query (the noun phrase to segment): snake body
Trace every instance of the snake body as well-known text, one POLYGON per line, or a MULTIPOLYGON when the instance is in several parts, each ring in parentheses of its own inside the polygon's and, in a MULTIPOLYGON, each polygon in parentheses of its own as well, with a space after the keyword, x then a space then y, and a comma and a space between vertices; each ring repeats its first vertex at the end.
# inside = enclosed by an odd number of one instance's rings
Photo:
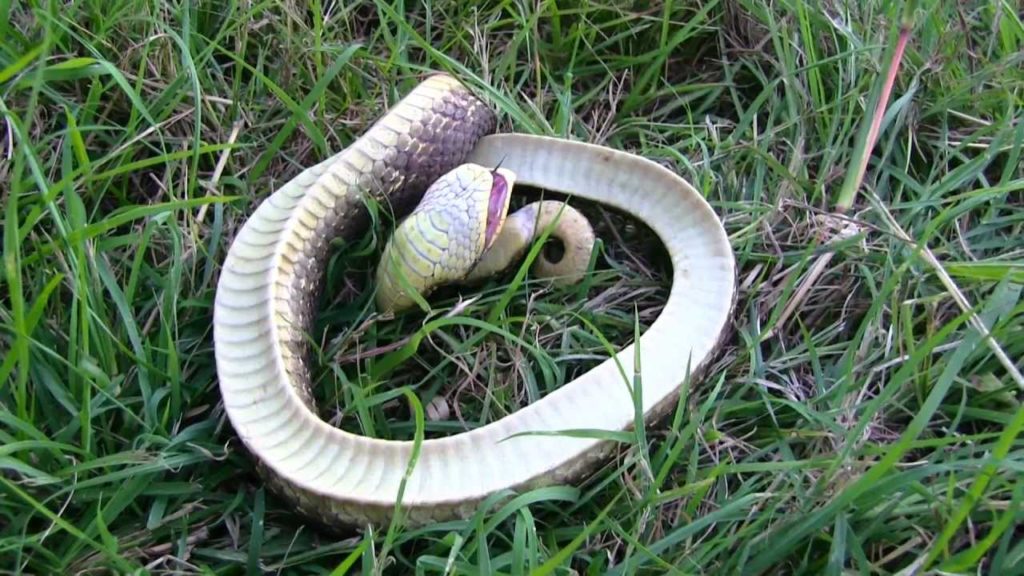
POLYGON ((487 497, 555 483, 575 483, 617 447, 606 439, 544 433, 566 430, 627 430, 636 423, 636 399, 647 423, 659 418, 675 406, 683 380, 700 376, 720 344, 734 303, 734 259, 722 225, 706 201, 683 179, 649 159, 595 145, 527 134, 495 134, 496 114, 462 84, 447 75, 429 76, 346 149, 304 170, 266 198, 238 231, 222 267, 214 306, 214 344, 220 390, 227 417, 266 481, 302 512, 327 523, 363 526, 391 521, 400 495, 404 523, 414 525, 471 515, 487 497), (508 170, 518 182, 604 204, 632 215, 646 223, 665 245, 673 266, 672 288, 661 314, 642 337, 593 369, 536 402, 486 426, 452 436, 422 441, 415 467, 408 471, 415 443, 370 438, 340 430, 319 419, 313 400, 306 342, 330 241, 366 230, 369 201, 390 204, 397 213, 407 213, 431 184, 463 163, 508 170), (643 388, 634 389, 636 371, 643 388))

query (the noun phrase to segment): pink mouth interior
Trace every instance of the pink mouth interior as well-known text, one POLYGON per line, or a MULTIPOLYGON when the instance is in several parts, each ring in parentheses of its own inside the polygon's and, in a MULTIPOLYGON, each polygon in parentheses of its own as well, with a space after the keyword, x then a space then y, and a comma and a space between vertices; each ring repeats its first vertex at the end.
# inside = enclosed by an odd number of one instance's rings
POLYGON ((493 179, 492 188, 489 200, 487 223, 485 234, 485 245, 490 246, 499 226, 508 194, 508 187, 506 179, 498 173, 493 173, 493 179))

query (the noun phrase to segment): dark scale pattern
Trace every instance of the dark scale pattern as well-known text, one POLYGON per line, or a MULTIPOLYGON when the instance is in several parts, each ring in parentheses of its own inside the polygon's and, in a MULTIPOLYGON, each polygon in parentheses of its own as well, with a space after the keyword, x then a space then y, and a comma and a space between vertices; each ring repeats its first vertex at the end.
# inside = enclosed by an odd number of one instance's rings
POLYGON ((396 211, 403 213, 411 209, 433 181, 463 162, 481 137, 494 131, 496 121, 493 112, 465 90, 453 90, 434 102, 433 110, 424 114, 420 136, 412 141, 419 145, 410 148, 416 151, 409 153, 405 172, 409 179, 404 187, 393 194, 390 200, 396 211))
MULTIPOLYGON (((298 248, 298 257, 289 260, 291 273, 284 267, 277 279, 278 291, 275 306, 279 313, 278 334, 292 382, 308 407, 315 411, 310 388, 311 375, 308 365, 308 332, 322 288, 323 269, 331 239, 341 236, 349 237, 361 233, 369 222, 363 195, 369 195, 392 208, 397 218, 410 211, 433 181, 465 161, 480 138, 494 131, 497 120, 492 110, 462 87, 453 87, 434 100, 430 109, 423 111, 421 121, 412 123, 407 135, 399 135, 397 145, 388 148, 381 159, 371 160, 379 155, 380 142, 387 142, 392 130, 377 123, 341 157, 325 178, 331 179, 331 188, 345 190, 341 195, 333 194, 336 203, 323 219, 308 211, 309 203, 322 204, 311 197, 313 190, 300 203, 295 212, 307 211, 306 217, 300 220, 317 222, 311 234, 291 233, 288 241, 298 248), (338 178, 350 184, 339 187, 338 178), (369 167, 358 171, 356 165, 369 167)), ((389 114, 402 114, 402 108, 413 105, 403 100, 389 114)), ((319 179, 311 188, 323 185, 319 179)))

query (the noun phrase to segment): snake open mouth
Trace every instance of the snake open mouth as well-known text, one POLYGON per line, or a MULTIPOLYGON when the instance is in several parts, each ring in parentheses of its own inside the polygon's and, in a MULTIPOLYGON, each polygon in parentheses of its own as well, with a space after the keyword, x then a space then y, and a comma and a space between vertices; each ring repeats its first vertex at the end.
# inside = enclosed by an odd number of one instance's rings
POLYGON ((509 194, 508 183, 505 177, 496 171, 492 173, 493 179, 492 188, 489 200, 486 229, 485 232, 485 247, 489 248, 493 242, 501 225, 504 220, 509 200, 509 194))

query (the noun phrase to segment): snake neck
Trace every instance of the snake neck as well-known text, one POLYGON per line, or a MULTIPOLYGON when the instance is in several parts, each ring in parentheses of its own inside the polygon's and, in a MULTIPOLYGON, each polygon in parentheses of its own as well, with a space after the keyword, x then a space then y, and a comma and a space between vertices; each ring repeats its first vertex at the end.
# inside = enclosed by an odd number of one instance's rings
POLYGON ((331 242, 338 238, 351 238, 363 232, 369 224, 369 204, 375 201, 399 217, 410 209, 433 181, 465 160, 479 139, 495 130, 495 114, 463 86, 447 76, 436 76, 427 79, 370 128, 365 134, 323 167, 305 187, 276 248, 276 263, 271 284, 275 339, 278 353, 290 383, 303 401, 312 409, 311 375, 308 363, 310 331, 321 292, 324 267, 331 242))
POLYGON ((504 271, 521 259, 531 245, 549 233, 548 239, 558 241, 562 247, 562 252, 557 258, 551 257, 544 251, 539 252, 532 269, 538 277, 550 279, 556 285, 572 284, 581 280, 588 269, 596 238, 591 224, 579 210, 562 201, 542 200, 524 206, 508 216, 497 238, 465 278, 464 283, 474 283, 482 281, 504 271))

